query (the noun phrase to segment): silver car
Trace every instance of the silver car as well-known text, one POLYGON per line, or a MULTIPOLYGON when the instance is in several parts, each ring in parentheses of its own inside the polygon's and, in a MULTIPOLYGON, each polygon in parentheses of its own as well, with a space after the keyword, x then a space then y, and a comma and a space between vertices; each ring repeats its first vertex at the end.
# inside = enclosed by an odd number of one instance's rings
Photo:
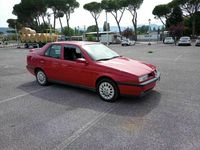
POLYGON ((132 40, 134 41, 128 39, 124 39, 123 41, 122 39, 121 45, 124 46, 128 46, 135 45, 136 41, 132 40))
POLYGON ((178 46, 185 45, 191 46, 191 41, 190 37, 186 36, 182 36, 184 37, 181 37, 178 43, 178 46))
POLYGON ((174 37, 166 37, 164 41, 164 44, 173 44, 175 42, 173 38, 174 37))
POLYGON ((200 36, 198 36, 195 43, 195 46, 200 46, 200 36))

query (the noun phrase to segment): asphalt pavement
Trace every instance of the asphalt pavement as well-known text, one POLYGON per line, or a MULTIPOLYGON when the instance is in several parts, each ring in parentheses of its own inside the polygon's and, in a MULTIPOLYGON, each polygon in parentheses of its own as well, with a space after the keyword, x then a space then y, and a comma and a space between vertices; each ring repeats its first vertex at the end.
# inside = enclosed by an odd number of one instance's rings
POLYGON ((114 103, 108 103, 101 100, 96 93, 87 90, 59 84, 53 84, 46 87, 42 87, 37 84, 34 77, 26 70, 26 59, 27 49, 6 48, 0 48, 0 150, 93 150, 184 150, 199 150, 200 146, 200 47, 191 46, 181 47, 171 45, 157 44, 155 43, 150 46, 144 43, 133 46, 123 47, 119 45, 110 45, 111 48, 120 54, 131 58, 147 62, 152 63, 158 66, 161 72, 161 80, 153 91, 143 98, 121 97, 120 100, 114 103))

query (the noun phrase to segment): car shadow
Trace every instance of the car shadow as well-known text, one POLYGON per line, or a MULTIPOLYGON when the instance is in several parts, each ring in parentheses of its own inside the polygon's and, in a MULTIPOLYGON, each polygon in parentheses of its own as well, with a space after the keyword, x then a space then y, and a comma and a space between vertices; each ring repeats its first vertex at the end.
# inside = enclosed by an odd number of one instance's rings
POLYGON ((102 101, 96 93, 92 91, 84 89, 66 85, 58 84, 51 84, 50 86, 44 87, 40 86, 35 82, 37 81, 32 81, 18 86, 18 88, 30 94, 32 97, 31 99, 35 97, 37 101, 38 100, 47 101, 53 103, 61 105, 66 106, 66 111, 71 111, 79 108, 84 109, 88 109, 100 112, 105 112, 110 109, 111 108, 115 108, 111 110, 113 111, 108 111, 110 115, 111 114, 112 114, 130 117, 141 117, 146 115, 149 113, 158 106, 161 99, 161 94, 157 91, 153 90, 145 96, 141 98, 133 97, 123 97, 123 96, 117 101, 113 103, 110 103, 102 101), (38 92, 30 92, 34 90, 38 90, 38 92))

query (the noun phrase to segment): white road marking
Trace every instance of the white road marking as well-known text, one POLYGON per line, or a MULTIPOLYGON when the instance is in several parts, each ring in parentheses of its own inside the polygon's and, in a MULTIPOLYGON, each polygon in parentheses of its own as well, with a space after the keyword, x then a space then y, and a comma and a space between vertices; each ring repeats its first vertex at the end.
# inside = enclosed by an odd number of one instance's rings
POLYGON ((6 99, 2 100, 0 100, 0 104, 10 101, 11 101, 18 98, 26 96, 32 94, 42 91, 43 91, 49 88, 48 86, 47 88, 43 88, 29 92, 29 93, 22 94, 17 96, 6 99))
POLYGON ((182 54, 178 56, 173 60, 176 62, 184 55, 182 54))
POLYGON ((187 53, 187 51, 184 52, 180 55, 175 58, 174 61, 177 62, 181 57, 187 53))
POLYGON ((103 118, 116 108, 116 105, 114 108, 114 106, 110 108, 109 108, 105 111, 101 113, 92 120, 83 126, 73 134, 62 142, 62 143, 57 146, 52 150, 63 150, 77 139, 92 127, 103 118))

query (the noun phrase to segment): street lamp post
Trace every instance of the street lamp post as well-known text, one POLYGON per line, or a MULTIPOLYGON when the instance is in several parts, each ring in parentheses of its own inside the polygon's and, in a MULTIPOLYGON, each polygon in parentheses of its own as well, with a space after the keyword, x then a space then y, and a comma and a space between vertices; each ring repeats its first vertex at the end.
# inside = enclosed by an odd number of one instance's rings
POLYGON ((108 28, 108 19, 107 10, 106 13, 106 27, 107 39, 107 47, 109 45, 109 41, 108 28))
POLYGON ((15 26, 15 31, 16 33, 17 45, 19 49, 19 40, 18 33, 16 25, 15 26))
POLYGON ((151 23, 151 19, 147 20, 149 21, 149 41, 148 45, 151 45, 150 40, 150 33, 151 29, 150 25, 151 23))
POLYGON ((86 25, 84 25, 84 30, 83 39, 85 42, 86 38, 86 25))
POLYGON ((51 26, 50 21, 51 14, 48 14, 47 17, 49 25, 50 31, 50 39, 52 43, 52 30, 51 26))

